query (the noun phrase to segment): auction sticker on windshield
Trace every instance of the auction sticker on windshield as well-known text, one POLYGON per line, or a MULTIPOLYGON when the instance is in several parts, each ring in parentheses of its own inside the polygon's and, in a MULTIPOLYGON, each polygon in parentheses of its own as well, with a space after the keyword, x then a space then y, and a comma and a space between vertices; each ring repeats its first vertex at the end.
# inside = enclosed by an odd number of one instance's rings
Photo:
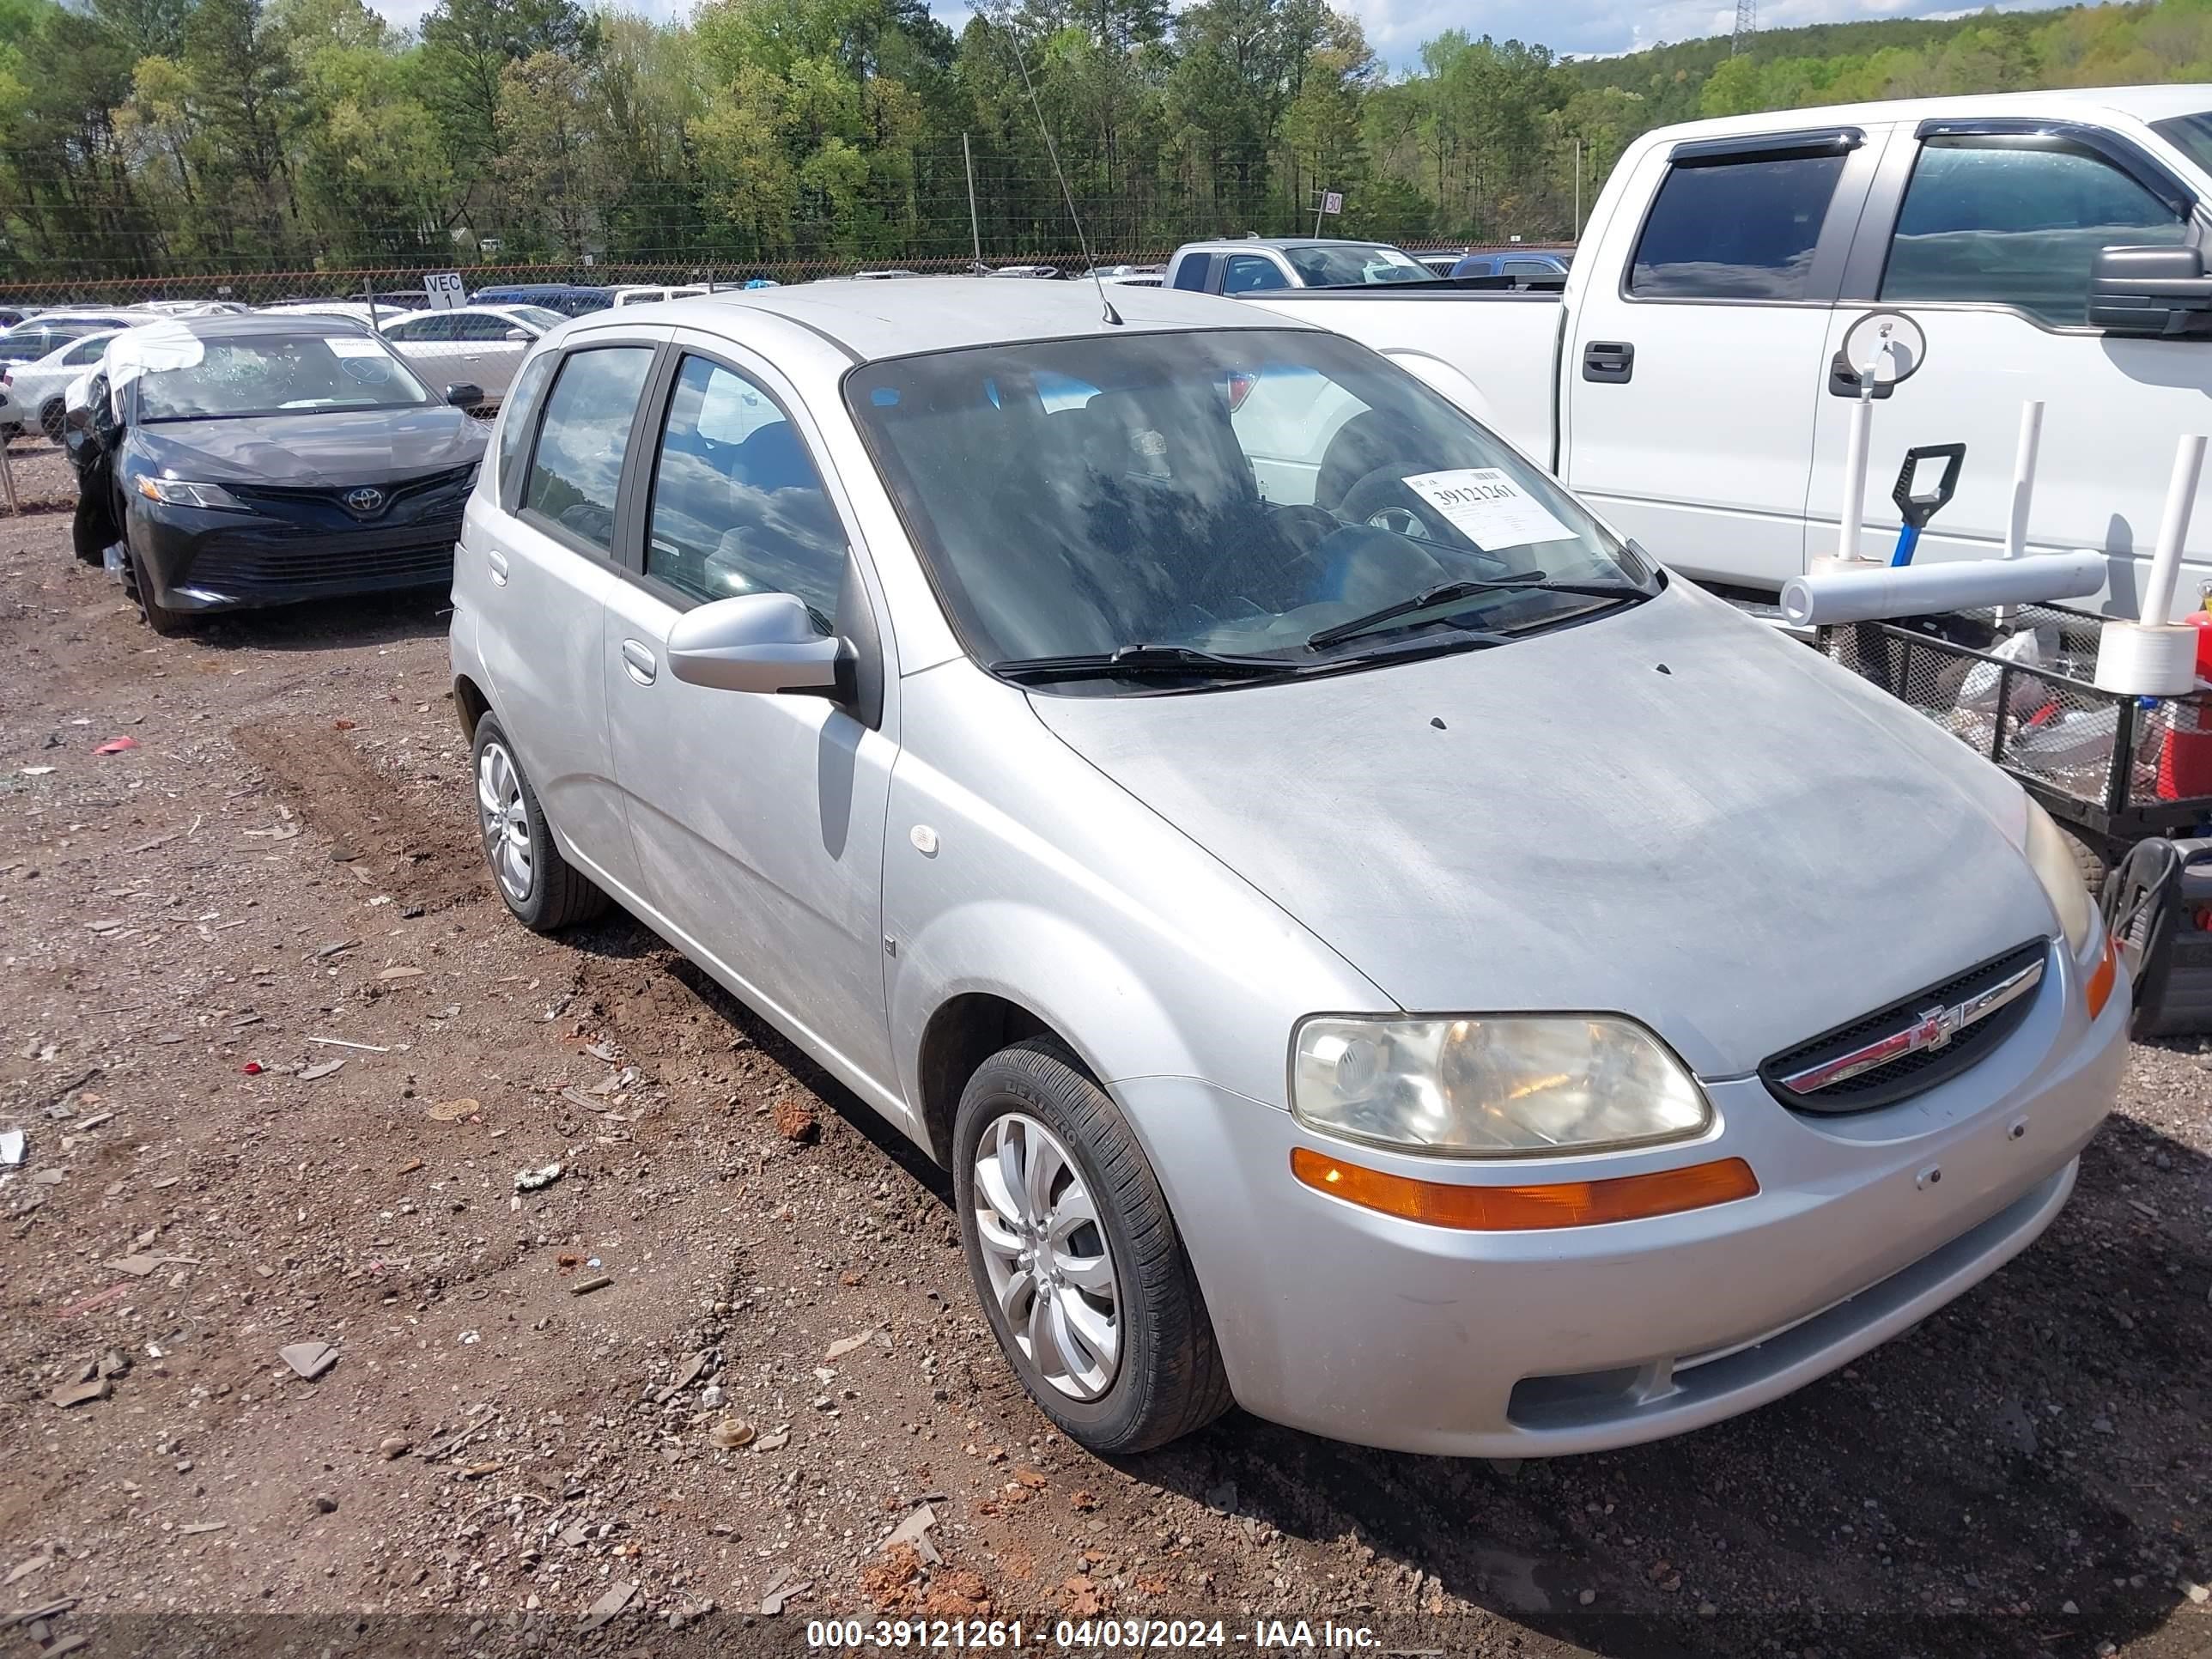
POLYGON ((1463 468, 1405 477, 1403 483, 1481 549, 1488 550, 1576 538, 1576 534, 1523 492, 1501 468, 1463 468))

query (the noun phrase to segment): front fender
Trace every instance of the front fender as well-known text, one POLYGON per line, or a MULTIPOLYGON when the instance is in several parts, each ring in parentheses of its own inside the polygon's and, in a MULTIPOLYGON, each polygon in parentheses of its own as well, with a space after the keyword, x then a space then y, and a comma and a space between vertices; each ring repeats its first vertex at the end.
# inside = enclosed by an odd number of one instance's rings
MULTIPOLYGON (((934 1013, 957 996, 988 994, 1026 1008, 1058 1033, 1103 1084, 1137 1076, 1200 1074, 1201 1061, 1158 987, 1103 941, 1039 904, 986 897, 955 907, 932 918, 917 936, 900 941, 905 963, 891 981, 889 1012, 906 1098, 922 1099, 919 1063, 923 1036, 934 1013)), ((1181 1004, 1185 1012, 1207 1004, 1201 987, 1186 985, 1181 1004)))

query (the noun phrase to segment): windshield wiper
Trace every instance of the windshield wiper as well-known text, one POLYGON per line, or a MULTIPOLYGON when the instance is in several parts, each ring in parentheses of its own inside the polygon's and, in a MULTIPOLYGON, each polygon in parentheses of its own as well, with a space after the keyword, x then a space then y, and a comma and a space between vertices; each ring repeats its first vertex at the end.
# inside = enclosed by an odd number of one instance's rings
POLYGON ((993 672, 1018 682, 1102 678, 1255 678, 1288 676, 1310 672, 1307 665, 1279 659, 1218 654, 1194 647, 1130 643, 1110 652, 1009 659, 989 665, 993 672))
POLYGON ((1309 649, 1317 649, 1400 619, 1445 607, 1485 592, 1532 591, 1558 592, 1610 599, 1648 598, 1644 589, 1623 583, 1553 581, 1543 572, 1531 572, 1521 576, 1493 580, 1464 579, 1441 583, 1407 599, 1314 633, 1306 641, 1309 649))

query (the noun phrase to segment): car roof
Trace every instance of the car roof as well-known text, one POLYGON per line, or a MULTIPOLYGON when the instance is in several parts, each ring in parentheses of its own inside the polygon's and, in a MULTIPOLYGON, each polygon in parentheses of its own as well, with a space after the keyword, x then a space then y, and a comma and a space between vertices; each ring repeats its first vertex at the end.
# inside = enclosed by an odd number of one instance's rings
POLYGON ((1704 137, 1725 137, 1861 123, 1874 124, 1934 118, 1968 118, 1991 116, 2046 116, 2057 118, 2120 115, 2147 122, 2212 110, 2212 84, 2185 84, 2096 88, 1890 100, 1802 108, 1698 121, 1655 130, 1646 139, 1667 143, 1704 137))
POLYGON ((277 337, 296 337, 303 334, 326 335, 333 331, 350 331, 367 336, 371 332, 365 323, 344 315, 309 312, 274 313, 265 312, 167 318, 138 325, 143 329, 160 328, 181 330, 203 341, 277 337))
POLYGON ((1395 246, 1381 239, 1293 237, 1290 238, 1224 238, 1189 244, 1187 247, 1211 251, 1233 251, 1261 248, 1285 251, 1343 246, 1358 247, 1395 246))
POLYGON ((717 332, 727 328, 735 308, 778 316, 831 341, 857 361, 873 361, 933 351, 1100 334, 1236 328, 1291 328, 1308 325, 1235 301, 1176 290, 1119 286, 1112 290, 1114 309, 1123 320, 1120 330, 1103 322, 1098 293, 1090 282, 992 282, 970 276, 920 276, 893 282, 827 282, 760 289, 736 289, 592 315, 571 323, 570 339, 654 320, 717 332))

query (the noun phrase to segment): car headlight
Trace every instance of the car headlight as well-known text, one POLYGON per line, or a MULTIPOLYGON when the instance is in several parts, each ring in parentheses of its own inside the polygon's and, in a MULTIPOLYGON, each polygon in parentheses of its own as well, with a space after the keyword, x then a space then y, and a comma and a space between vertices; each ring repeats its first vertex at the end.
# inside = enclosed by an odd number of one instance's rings
POLYGON ((1303 1022, 1295 1034, 1291 1063, 1294 1115, 1313 1127, 1352 1138, 1427 1153, 1473 1158, 1589 1152, 1692 1138, 1710 1127, 1712 1109, 1697 1083, 1653 1035, 1626 1018, 1600 1015, 1437 1018, 1434 1018, 1314 1017, 1303 1022))
POLYGON ((2088 892, 2072 842, 2041 805, 2031 797, 2027 799, 2027 817, 2024 849, 2027 858, 2054 906, 2064 939, 2077 962, 2087 963, 2103 942, 2101 913, 2088 892))
POLYGON ((135 483, 141 495, 162 504, 225 511, 246 512, 252 510, 219 483, 190 482, 141 474, 135 483))

